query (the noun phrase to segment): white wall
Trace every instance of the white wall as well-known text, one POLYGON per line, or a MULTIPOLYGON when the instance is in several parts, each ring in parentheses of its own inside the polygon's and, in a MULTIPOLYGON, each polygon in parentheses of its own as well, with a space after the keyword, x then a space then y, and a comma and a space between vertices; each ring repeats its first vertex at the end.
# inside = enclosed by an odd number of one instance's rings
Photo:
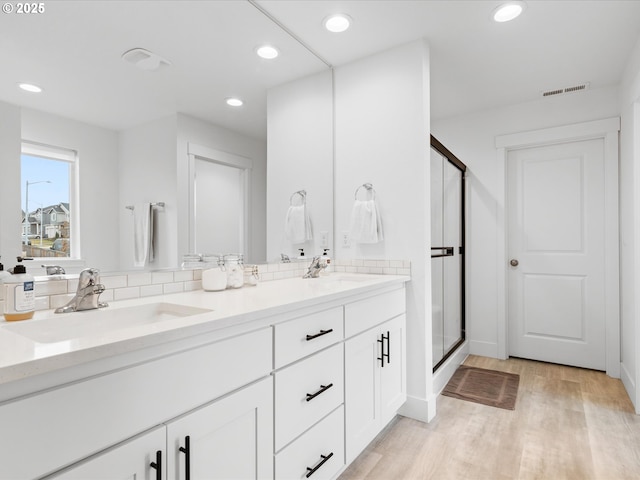
POLYGON ((141 202, 165 202, 165 207, 156 209, 155 224, 156 231, 155 260, 147 265, 145 269, 154 269, 178 266, 177 223, 178 211, 176 153, 177 124, 176 116, 172 115, 120 132, 120 161, 119 176, 120 194, 117 202, 119 223, 121 252, 120 259, 120 270, 133 270, 133 212, 125 207, 141 202))
POLYGON ((498 199, 504 195, 505 179, 501 175, 494 140, 497 135, 519 132, 613 117, 619 115, 618 98, 618 88, 603 88, 567 95, 547 98, 503 108, 446 119, 432 119, 432 134, 468 166, 469 197, 467 216, 467 268, 466 311, 467 337, 470 343, 470 353, 493 357, 499 357, 498 346, 498 264, 497 249, 500 232, 497 222, 500 215, 498 199))
POLYGON ((640 345, 640 313, 637 299, 640 298, 640 284, 639 280, 640 270, 640 38, 630 58, 621 86, 620 184, 620 231, 621 321, 621 378, 638 413, 640 413, 640 392, 638 388, 640 369, 640 357, 637 352, 640 345))
POLYGON ((299 248, 304 248, 307 258, 322 252, 321 232, 327 232, 328 248, 333 249, 333 123, 332 72, 328 70, 269 90, 268 95, 268 155, 269 161, 267 172, 267 261, 279 261, 281 253, 297 256, 299 248), (292 245, 285 237, 285 219, 291 195, 300 189, 307 192, 307 208, 312 223, 313 239, 303 244, 292 245))
POLYGON ((180 263, 181 255, 189 252, 188 221, 189 191, 188 146, 189 142, 213 149, 230 153, 248 158, 252 160, 251 179, 250 207, 251 225, 250 252, 245 252, 245 260, 254 263, 264 262, 266 258, 266 193, 267 149, 266 141, 245 136, 219 126, 213 125, 183 114, 177 114, 177 143, 174 147, 174 173, 177 179, 177 200, 179 213, 176 224, 177 246, 175 251, 178 256, 176 266, 180 263))
POLYGON ((429 53, 427 43, 416 41, 335 69, 335 226, 337 234, 336 259, 356 258, 407 259, 411 261, 412 279, 407 288, 407 307, 408 401, 402 413, 425 421, 435 413, 435 401, 432 397, 431 286, 431 267, 428 252, 430 241, 429 53), (340 243, 341 232, 348 231, 355 190, 366 181, 372 183, 377 194, 384 230, 384 241, 373 245, 356 245, 346 248, 340 243))
POLYGON ((0 172, 2 172, 0 190, 0 261, 6 270, 15 266, 17 256, 21 255, 20 240, 21 226, 21 203, 20 199, 21 185, 20 165, 21 143, 20 107, 0 102, 0 172))
MULTIPOLYGON (((119 195, 118 182, 118 138, 116 132, 44 112, 22 108, 21 113, 22 139, 78 151, 79 189, 79 202, 81 254, 86 265, 109 271, 118 268, 119 246, 117 199, 119 195)), ((20 171, 18 158, 18 176, 20 171)))

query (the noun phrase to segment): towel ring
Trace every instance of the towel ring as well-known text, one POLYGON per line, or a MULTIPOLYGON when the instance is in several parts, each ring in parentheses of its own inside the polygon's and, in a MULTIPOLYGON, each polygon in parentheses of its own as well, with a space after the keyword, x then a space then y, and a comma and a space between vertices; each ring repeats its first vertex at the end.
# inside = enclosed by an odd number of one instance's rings
POLYGON ((300 196, 301 198, 302 203, 300 204, 306 204, 306 194, 307 194, 306 190, 301 190, 294 192, 290 197, 290 205, 293 206, 293 200, 296 195, 300 196))
POLYGON ((363 185, 359 186, 356 190, 354 194, 354 197, 357 201, 357 197, 359 192, 362 188, 365 188, 369 193, 370 191, 372 195, 372 199, 375 199, 376 193, 371 183, 364 183, 363 185))

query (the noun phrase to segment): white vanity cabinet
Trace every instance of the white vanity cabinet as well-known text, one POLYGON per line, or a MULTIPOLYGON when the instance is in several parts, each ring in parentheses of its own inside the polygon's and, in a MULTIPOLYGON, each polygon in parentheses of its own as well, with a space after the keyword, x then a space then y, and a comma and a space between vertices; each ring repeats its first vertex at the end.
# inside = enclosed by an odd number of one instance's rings
POLYGON ((404 289, 381 295, 375 298, 346 306, 345 327, 354 335, 345 341, 345 400, 346 460, 347 464, 353 461, 357 456, 395 415, 397 411, 406 399, 406 326, 404 289))
MULTIPOLYGON (((128 440, 159 425, 169 424, 172 420, 265 377, 271 390, 272 328, 266 327, 255 331, 203 345, 108 373, 0 404, 0 479, 31 479, 50 474, 128 440)), ((272 436, 272 409, 269 413, 269 430, 264 437, 272 436)), ((272 441, 266 447, 270 451, 272 441)), ((215 425, 204 427, 215 429, 215 425)))

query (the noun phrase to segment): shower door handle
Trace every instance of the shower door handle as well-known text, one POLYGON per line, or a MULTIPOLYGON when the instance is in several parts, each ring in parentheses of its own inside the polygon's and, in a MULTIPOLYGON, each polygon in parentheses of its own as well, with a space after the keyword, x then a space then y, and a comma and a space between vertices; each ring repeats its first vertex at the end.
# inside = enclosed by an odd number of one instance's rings
POLYGON ((454 256, 454 247, 431 247, 431 258, 438 258, 443 257, 454 256), (438 253, 434 254, 434 251, 441 251, 441 253, 438 253))

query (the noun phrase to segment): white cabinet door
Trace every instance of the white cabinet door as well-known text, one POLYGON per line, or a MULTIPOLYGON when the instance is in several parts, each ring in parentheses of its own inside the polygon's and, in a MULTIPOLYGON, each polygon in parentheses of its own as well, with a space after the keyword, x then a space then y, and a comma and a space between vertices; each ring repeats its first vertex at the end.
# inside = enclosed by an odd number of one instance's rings
POLYGON ((164 458, 166 442, 166 428, 162 426, 90 458, 60 473, 47 478, 59 480, 128 480, 132 479, 141 480, 161 480, 166 478, 164 471, 165 462, 164 458), (157 464, 158 460, 160 464, 160 471, 157 464))
POLYGON ((178 418, 167 425, 168 457, 168 478, 184 480, 212 479, 264 479, 273 478, 273 393, 272 378, 270 377, 178 418))
POLYGON ((346 442, 346 463, 349 464, 366 446, 377 433, 378 427, 380 389, 379 370, 381 350, 379 341, 380 337, 378 329, 371 329, 345 342, 345 416, 346 442))
POLYGON ((406 349, 405 315, 401 315, 379 326, 365 332, 345 342, 345 406, 346 462, 351 463, 380 431, 394 416, 406 399, 406 349))
POLYGON ((406 353, 406 334, 405 330, 406 318, 404 314, 386 323, 381 327, 384 338, 384 349, 385 357, 384 367, 380 368, 380 396, 380 406, 381 410, 380 415, 381 427, 385 426, 395 416, 398 409, 403 405, 406 400, 406 367, 405 363, 406 353))

